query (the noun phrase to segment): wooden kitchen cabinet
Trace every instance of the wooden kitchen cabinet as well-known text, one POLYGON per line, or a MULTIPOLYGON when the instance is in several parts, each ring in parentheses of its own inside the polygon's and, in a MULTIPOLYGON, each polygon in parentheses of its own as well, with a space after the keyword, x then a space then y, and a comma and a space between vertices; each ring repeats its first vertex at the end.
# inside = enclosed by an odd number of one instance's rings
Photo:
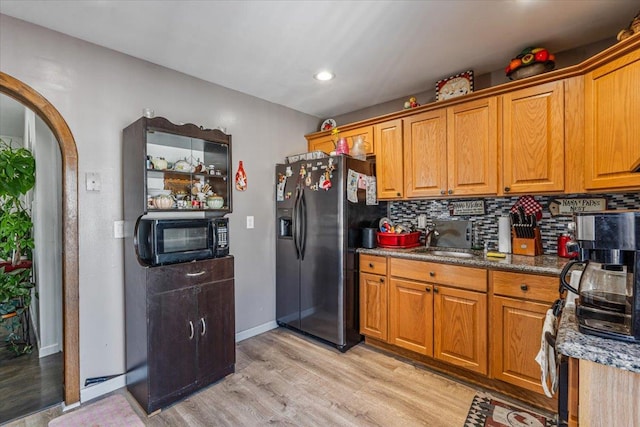
POLYGON ((503 121, 502 130, 503 136, 502 165, 503 189, 505 194, 527 194, 545 192, 562 192, 564 188, 564 156, 565 148, 564 127, 565 123, 564 112, 564 81, 556 81, 507 93, 502 96, 503 106, 503 121))
POLYGON ((411 116, 404 119, 404 176, 405 198, 415 197, 441 196, 447 186, 447 151, 446 128, 446 109, 440 109, 411 116))
POLYGON ((434 286, 434 354, 435 358, 484 375, 488 374, 487 347, 487 294, 442 286, 434 286))
POLYGON ((125 283, 127 388, 148 414, 152 413, 233 372, 235 364, 235 329, 233 256, 221 258, 155 267, 141 267, 136 275, 139 281, 129 280, 125 283))
POLYGON ((640 188, 640 143, 638 139, 640 135, 640 79, 640 50, 634 50, 627 54, 605 64, 585 75, 585 186, 586 190, 640 188))
POLYGON ((444 109, 432 110, 375 126, 376 152, 378 183, 378 198, 391 199, 453 195, 488 195, 497 193, 498 108, 496 96, 457 105, 444 109), (400 160, 397 153, 402 153, 400 160))
POLYGON ((412 281, 390 278, 389 317, 389 343, 428 356, 433 357, 433 285, 412 281))
POLYGON ((359 278, 360 294, 360 333, 367 336, 385 341, 388 337, 388 298, 387 275, 387 261, 385 257, 360 254, 360 274, 359 278))
POLYGON ((447 172, 448 182, 446 190, 447 195, 463 196, 472 195, 488 195, 497 194, 498 162, 498 114, 497 97, 489 97, 456 105, 447 108, 447 172))
POLYGON ((538 393, 543 394, 540 376, 540 367, 535 360, 540 347, 541 335, 547 311, 558 296, 558 277, 510 272, 491 271, 490 278, 493 286, 492 307, 492 377, 538 393))
POLYGON ((376 161, 377 187, 377 195, 379 199, 401 199, 404 195, 403 162, 403 121, 398 119, 374 125, 374 132, 375 149, 376 161))
MULTIPOLYGON (((353 142, 355 137, 360 136, 366 144, 367 150, 367 155, 374 155, 374 137, 373 126, 365 126, 363 127, 357 128, 344 131, 340 131, 339 136, 346 138, 350 151, 353 147, 353 142)), ((308 151, 322 151, 328 154, 336 149, 333 141, 335 138, 330 133, 308 139, 308 151)))
POLYGON ((486 270, 468 267, 394 258, 389 258, 390 291, 389 320, 389 343, 486 375, 488 371, 487 354, 487 291, 486 270))

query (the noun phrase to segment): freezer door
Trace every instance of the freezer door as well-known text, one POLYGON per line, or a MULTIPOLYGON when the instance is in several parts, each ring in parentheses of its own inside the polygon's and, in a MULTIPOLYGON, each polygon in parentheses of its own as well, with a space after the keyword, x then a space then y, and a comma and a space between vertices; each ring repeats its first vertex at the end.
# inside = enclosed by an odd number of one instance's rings
POLYGON ((296 250, 293 238, 293 231, 291 226, 293 214, 293 209, 277 209, 276 214, 276 314, 277 322, 288 325, 295 328, 300 328, 300 263, 296 255, 296 250))
POLYGON ((333 172, 332 187, 327 191, 320 189, 313 191, 312 187, 320 181, 320 175, 325 171, 320 167, 326 164, 328 159, 312 161, 312 167, 306 172, 311 174, 311 179, 304 182, 302 197, 302 223, 304 239, 302 243, 302 257, 300 273, 300 302, 301 306, 300 323, 301 330, 340 346, 345 345, 344 322, 344 283, 345 265, 344 242, 345 236, 343 191, 341 167, 341 163, 337 161, 333 172))

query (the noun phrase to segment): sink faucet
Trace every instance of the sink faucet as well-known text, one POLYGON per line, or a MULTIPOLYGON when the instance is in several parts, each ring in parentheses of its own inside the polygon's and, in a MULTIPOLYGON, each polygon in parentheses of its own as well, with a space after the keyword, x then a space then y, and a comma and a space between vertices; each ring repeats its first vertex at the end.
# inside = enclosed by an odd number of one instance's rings
POLYGON ((440 235, 438 231, 436 229, 434 224, 428 224, 425 230, 425 247, 429 249, 431 242, 431 237, 435 235, 436 237, 440 235))

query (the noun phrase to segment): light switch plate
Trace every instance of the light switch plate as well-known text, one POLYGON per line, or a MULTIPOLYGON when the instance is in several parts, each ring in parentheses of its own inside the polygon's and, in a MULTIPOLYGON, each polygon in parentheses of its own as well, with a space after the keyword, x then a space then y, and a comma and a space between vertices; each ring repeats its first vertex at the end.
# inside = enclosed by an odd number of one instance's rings
POLYGON ((101 184, 100 177, 99 173, 92 173, 88 172, 87 174, 86 172, 86 190, 89 191, 100 191, 101 189, 101 184))
POLYGON ((254 227, 254 216, 247 216, 246 219, 246 228, 249 229, 253 229, 254 227))
POLYGON ((115 220, 113 224, 113 230, 114 238, 124 238, 124 221, 122 220, 115 220))

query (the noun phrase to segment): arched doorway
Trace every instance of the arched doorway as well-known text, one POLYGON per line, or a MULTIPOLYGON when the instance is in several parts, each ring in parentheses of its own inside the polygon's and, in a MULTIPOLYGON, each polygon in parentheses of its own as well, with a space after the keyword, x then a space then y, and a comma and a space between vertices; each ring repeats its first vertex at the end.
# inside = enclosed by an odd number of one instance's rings
POLYGON ((39 93, 24 83, 0 71, 0 92, 12 97, 34 111, 50 128, 57 140, 61 151, 62 167, 62 217, 63 239, 63 271, 62 275, 63 309, 64 395, 65 404, 70 405, 80 401, 79 358, 79 305, 78 296, 79 292, 78 263, 78 187, 78 159, 75 141, 67 124, 56 108, 39 93))

